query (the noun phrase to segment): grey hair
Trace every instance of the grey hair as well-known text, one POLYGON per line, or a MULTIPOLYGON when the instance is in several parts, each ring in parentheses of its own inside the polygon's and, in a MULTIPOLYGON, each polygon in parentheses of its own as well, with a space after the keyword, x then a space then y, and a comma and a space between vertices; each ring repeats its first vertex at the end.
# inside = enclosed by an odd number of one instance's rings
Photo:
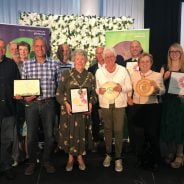
POLYGON ((33 42, 33 46, 37 40, 42 40, 45 44, 46 48, 49 48, 47 46, 47 42, 45 38, 41 36, 36 36, 35 38, 34 36, 33 42))
POLYGON ((116 58, 117 53, 116 55, 116 52, 114 48, 107 48, 105 47, 103 51, 103 55, 102 53, 103 59, 105 59, 105 55, 109 52, 113 53, 113 54, 116 58))
POLYGON ((73 51, 72 56, 72 61, 74 62, 76 55, 79 55, 84 56, 85 60, 86 63, 88 59, 87 56, 87 52, 85 50, 79 49, 75 49, 77 50, 73 51))

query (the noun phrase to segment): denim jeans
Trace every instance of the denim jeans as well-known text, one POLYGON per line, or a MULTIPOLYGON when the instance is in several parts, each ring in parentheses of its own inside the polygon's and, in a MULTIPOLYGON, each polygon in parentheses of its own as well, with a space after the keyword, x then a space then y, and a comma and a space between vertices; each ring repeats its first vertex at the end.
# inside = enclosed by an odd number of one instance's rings
POLYGON ((44 147, 43 158, 43 162, 47 162, 50 160, 50 156, 53 146, 54 139, 53 132, 56 114, 55 107, 55 101, 56 100, 52 99, 51 100, 44 102, 35 101, 27 103, 26 102, 25 108, 27 127, 28 147, 28 152, 30 160, 30 162, 36 162, 38 150, 38 132, 39 124, 41 123, 43 129, 44 137, 44 147))
POLYGON ((1 137, 0 144, 0 171, 4 171, 10 169, 12 164, 12 149, 14 136, 15 124, 15 118, 14 116, 11 116, 7 117, 3 117, 5 118, 0 117, 0 139, 1 137))

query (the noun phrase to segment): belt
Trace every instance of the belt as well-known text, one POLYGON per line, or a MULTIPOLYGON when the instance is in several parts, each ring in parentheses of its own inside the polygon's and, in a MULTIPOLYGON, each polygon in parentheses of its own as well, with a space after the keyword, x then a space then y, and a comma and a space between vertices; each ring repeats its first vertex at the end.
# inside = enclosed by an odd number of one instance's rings
POLYGON ((32 101, 40 104, 43 104, 51 101, 54 100, 54 97, 48 97, 50 98, 46 98, 41 100, 37 99, 36 99, 32 101))

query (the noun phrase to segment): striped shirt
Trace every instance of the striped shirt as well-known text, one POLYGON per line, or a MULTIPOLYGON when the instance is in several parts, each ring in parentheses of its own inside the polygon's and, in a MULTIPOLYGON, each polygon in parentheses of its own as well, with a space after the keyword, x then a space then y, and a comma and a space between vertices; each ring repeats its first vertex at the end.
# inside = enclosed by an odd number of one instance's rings
POLYGON ((22 79, 39 79, 40 81, 40 87, 41 93, 37 100, 40 100, 45 99, 51 97, 55 97, 56 89, 58 85, 58 82, 60 78, 60 73, 61 73, 60 69, 61 67, 59 62, 51 60, 50 58, 46 58, 46 61, 42 64, 38 63, 35 58, 31 60, 29 60, 23 63, 22 72, 22 79))

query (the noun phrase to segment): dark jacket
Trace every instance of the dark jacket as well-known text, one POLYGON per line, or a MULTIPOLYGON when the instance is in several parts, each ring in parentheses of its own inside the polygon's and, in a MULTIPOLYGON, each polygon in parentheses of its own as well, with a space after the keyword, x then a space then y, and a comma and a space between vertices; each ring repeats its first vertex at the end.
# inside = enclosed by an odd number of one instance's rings
POLYGON ((18 68, 15 62, 12 60, 6 57, 5 56, 2 62, 0 62, 0 117, 4 117, 11 116, 15 114, 15 100, 13 97, 13 88, 14 80, 16 79, 20 79, 20 76, 18 68))

